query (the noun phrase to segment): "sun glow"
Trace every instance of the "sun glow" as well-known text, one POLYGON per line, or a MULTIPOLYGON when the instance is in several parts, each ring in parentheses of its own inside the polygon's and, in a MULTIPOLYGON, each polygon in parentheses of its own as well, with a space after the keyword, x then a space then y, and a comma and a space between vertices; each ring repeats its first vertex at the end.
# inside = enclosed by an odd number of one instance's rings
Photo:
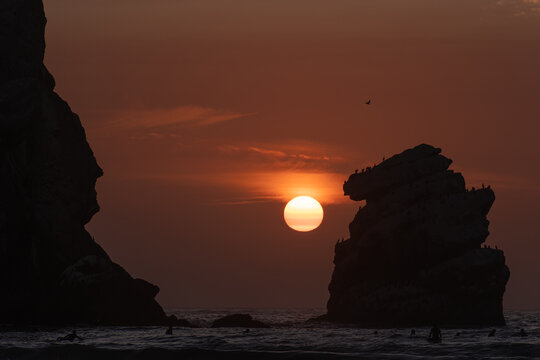
POLYGON ((312 197, 306 196, 298 196, 289 201, 285 207, 284 212, 284 218, 288 226, 296 231, 307 232, 316 229, 321 223, 323 219, 323 209, 320 203, 312 197))

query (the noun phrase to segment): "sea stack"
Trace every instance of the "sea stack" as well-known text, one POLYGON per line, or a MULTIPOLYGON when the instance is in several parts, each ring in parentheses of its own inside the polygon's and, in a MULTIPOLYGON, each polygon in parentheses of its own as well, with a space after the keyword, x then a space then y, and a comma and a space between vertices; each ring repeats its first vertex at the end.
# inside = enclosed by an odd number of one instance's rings
POLYGON ((365 206, 361 207, 349 226, 350 238, 335 244, 334 270, 329 288, 330 294, 325 320, 362 324, 369 326, 397 326, 442 324, 447 325, 505 325, 502 306, 505 287, 510 275, 503 251, 482 246, 489 234, 487 215, 495 199, 494 191, 489 186, 467 189, 462 174, 447 169, 453 161, 440 154, 442 149, 422 144, 383 161, 379 164, 351 175, 343 186, 344 194, 356 201, 365 200, 365 206))
POLYGON ((86 139, 85 132, 78 117, 54 91, 55 82, 43 63, 45 46, 44 31, 46 21, 41 0, 5 0, 0 2, 0 46, 2 53, 0 57, 0 295, 0 323, 66 324, 75 323, 102 324, 155 324, 176 323, 176 318, 168 318, 154 298, 159 291, 158 287, 142 279, 134 279, 120 266, 112 261, 84 228, 99 208, 95 189, 96 179, 103 174, 86 139))

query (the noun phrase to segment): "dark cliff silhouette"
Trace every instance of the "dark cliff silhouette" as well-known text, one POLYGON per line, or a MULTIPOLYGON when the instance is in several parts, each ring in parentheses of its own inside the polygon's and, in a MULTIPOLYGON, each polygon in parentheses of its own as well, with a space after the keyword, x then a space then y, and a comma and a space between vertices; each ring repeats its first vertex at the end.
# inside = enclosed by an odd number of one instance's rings
POLYGON ((502 300, 509 273, 502 250, 481 247, 489 233, 487 215, 495 199, 494 191, 489 187, 467 190, 463 176, 448 169, 452 161, 439 154, 442 150, 423 144, 390 158, 375 166, 351 175, 343 187, 345 195, 356 201, 366 200, 366 205, 360 209, 349 226, 350 238, 335 245, 335 267, 329 287, 330 295, 324 319, 341 322, 351 322, 379 326, 448 324, 465 325, 496 325, 505 323, 502 310, 502 300))
POLYGON ((0 2, 1 49, 0 64, 0 294, 0 323, 39 323, 148 324, 183 323, 172 317, 168 319, 160 306, 154 299, 160 288, 142 279, 134 279, 120 266, 115 264, 84 228, 99 208, 96 198, 95 182, 103 173, 93 155, 78 117, 54 91, 55 81, 43 64, 45 46, 44 31, 46 21, 41 0, 8 0, 0 2))

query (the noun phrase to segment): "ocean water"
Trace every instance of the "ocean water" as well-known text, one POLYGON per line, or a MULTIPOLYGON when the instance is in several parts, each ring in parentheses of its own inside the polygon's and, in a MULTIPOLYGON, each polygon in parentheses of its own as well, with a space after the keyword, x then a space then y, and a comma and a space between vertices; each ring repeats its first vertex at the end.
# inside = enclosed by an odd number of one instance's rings
POLYGON ((429 327, 415 328, 417 337, 409 337, 410 328, 381 329, 367 329, 345 326, 305 323, 309 319, 324 313, 323 309, 170 309, 169 313, 188 319, 199 327, 195 328, 175 328, 173 335, 165 335, 165 327, 76 327, 77 332, 84 340, 70 343, 55 341, 56 338, 71 332, 74 328, 39 329, 35 328, 19 329, 0 327, 0 359, 254 359, 472 359, 519 359, 540 358, 540 311, 509 311, 505 313, 508 325, 500 327, 458 329, 442 327, 443 341, 438 345, 425 340, 429 332, 429 327), (249 313, 255 318, 271 325, 270 329, 252 329, 248 334, 241 328, 208 328, 212 321, 219 317, 234 313, 249 313), (525 337, 515 336, 522 327, 529 334, 525 337), (492 328, 497 330, 495 336, 487 337, 492 328))

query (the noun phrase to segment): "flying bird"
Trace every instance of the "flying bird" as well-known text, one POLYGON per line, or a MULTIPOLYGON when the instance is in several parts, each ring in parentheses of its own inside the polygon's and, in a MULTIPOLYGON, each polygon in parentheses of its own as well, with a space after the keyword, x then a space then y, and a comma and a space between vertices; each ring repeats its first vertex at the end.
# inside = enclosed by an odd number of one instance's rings
POLYGON ((370 99, 364 104, 369 105, 371 104, 371 99, 370 99))

